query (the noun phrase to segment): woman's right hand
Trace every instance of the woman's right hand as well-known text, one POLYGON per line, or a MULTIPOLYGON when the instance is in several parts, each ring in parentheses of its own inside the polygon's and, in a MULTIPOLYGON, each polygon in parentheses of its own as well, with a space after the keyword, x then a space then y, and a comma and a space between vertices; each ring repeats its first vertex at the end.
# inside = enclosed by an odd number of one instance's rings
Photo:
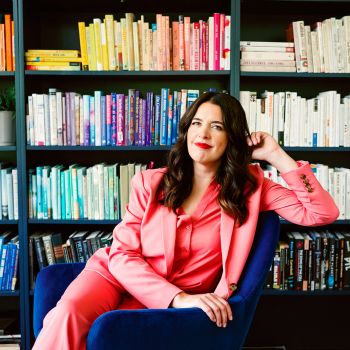
POLYGON ((197 307, 203 310, 207 314, 211 321, 215 322, 218 327, 226 327, 228 320, 233 320, 232 312, 231 308, 228 302, 223 298, 213 293, 200 294, 196 294, 192 295, 184 292, 181 292, 175 296, 170 306, 176 308, 182 308, 197 307))

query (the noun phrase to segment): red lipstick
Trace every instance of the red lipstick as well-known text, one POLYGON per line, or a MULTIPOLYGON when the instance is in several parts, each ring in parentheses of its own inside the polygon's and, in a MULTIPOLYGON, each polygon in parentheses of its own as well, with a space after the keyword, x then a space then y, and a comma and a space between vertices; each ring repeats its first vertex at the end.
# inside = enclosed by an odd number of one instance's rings
POLYGON ((209 145, 205 143, 195 143, 196 146, 203 149, 208 149, 212 147, 212 146, 209 145))

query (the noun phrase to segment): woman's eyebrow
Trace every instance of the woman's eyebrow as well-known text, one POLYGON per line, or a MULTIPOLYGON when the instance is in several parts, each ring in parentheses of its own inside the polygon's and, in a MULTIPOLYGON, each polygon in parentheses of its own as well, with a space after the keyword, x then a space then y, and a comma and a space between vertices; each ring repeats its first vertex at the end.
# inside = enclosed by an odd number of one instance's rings
MULTIPOLYGON (((214 121, 210 121, 211 124, 216 123, 224 125, 224 123, 220 121, 212 120, 214 121)), ((194 117, 192 120, 202 121, 202 119, 198 117, 194 117)))

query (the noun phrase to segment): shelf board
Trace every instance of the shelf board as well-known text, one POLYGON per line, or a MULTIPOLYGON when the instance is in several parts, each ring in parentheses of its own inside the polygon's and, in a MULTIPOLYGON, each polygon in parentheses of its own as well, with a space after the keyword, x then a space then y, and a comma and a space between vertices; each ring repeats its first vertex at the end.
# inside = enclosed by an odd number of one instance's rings
POLYGON ((18 220, 8 220, 0 219, 0 225, 14 225, 18 224, 18 220))
POLYGON ((350 147, 284 147, 282 148, 286 151, 301 152, 345 152, 350 152, 350 147))
POLYGON ((0 76, 14 77, 15 76, 15 72, 11 71, 0 71, 0 76))
POLYGON ((165 151, 170 150, 171 146, 27 146, 27 151, 63 151, 165 151))
MULTIPOLYGON (((350 225, 350 220, 337 220, 332 223, 327 225, 350 225)), ((284 219, 280 219, 281 226, 282 225, 298 225, 293 223, 292 223, 284 219)), ((305 226, 306 229, 309 226, 305 226)))
POLYGON ((0 152, 5 152, 12 151, 12 152, 16 151, 16 146, 0 146, 0 152))
POLYGON ((283 78, 287 77, 298 78, 341 78, 350 78, 350 73, 301 73, 281 72, 242 72, 240 73, 241 77, 279 77, 283 78))
POLYGON ((24 75, 33 75, 31 76, 40 75, 50 75, 55 76, 60 75, 67 76, 116 76, 127 77, 134 76, 138 77, 147 76, 203 76, 205 77, 210 76, 230 76, 230 70, 214 71, 157 71, 44 71, 26 70, 24 75))
POLYGON ((264 289, 262 293, 262 295, 267 296, 350 296, 350 290, 326 290, 306 291, 286 290, 264 289))
POLYGON ((0 297, 16 297, 20 295, 20 292, 17 290, 13 291, 0 291, 0 297))
POLYGON ((47 225, 51 224, 66 225, 96 225, 116 225, 121 221, 119 220, 83 220, 70 220, 72 219, 66 220, 57 220, 49 219, 51 220, 45 219, 28 219, 28 223, 31 224, 36 224, 47 225))

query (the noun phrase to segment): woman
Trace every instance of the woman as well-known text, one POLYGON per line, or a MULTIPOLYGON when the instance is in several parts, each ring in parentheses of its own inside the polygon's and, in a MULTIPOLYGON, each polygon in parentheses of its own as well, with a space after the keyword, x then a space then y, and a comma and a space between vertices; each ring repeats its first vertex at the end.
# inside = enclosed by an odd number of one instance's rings
POLYGON ((307 162, 296 162, 286 154, 270 135, 260 132, 250 134, 243 109, 237 100, 227 94, 209 92, 199 97, 181 119, 178 142, 170 152, 167 168, 150 170, 135 175, 132 181, 132 190, 124 219, 114 230, 112 247, 98 250, 88 262, 84 270, 68 288, 55 308, 49 312, 44 321, 44 326, 33 349, 85 349, 87 334, 92 323, 100 314, 115 309, 146 308, 167 308, 200 307, 217 326, 226 327, 228 321, 234 316, 226 300, 235 289, 253 241, 259 211, 273 210, 288 220, 297 224, 313 226, 331 223, 338 217, 338 210, 329 194, 322 188, 314 176, 307 162), (285 188, 263 177, 263 173, 259 165, 249 165, 251 158, 266 161, 277 168, 291 189, 285 188))

